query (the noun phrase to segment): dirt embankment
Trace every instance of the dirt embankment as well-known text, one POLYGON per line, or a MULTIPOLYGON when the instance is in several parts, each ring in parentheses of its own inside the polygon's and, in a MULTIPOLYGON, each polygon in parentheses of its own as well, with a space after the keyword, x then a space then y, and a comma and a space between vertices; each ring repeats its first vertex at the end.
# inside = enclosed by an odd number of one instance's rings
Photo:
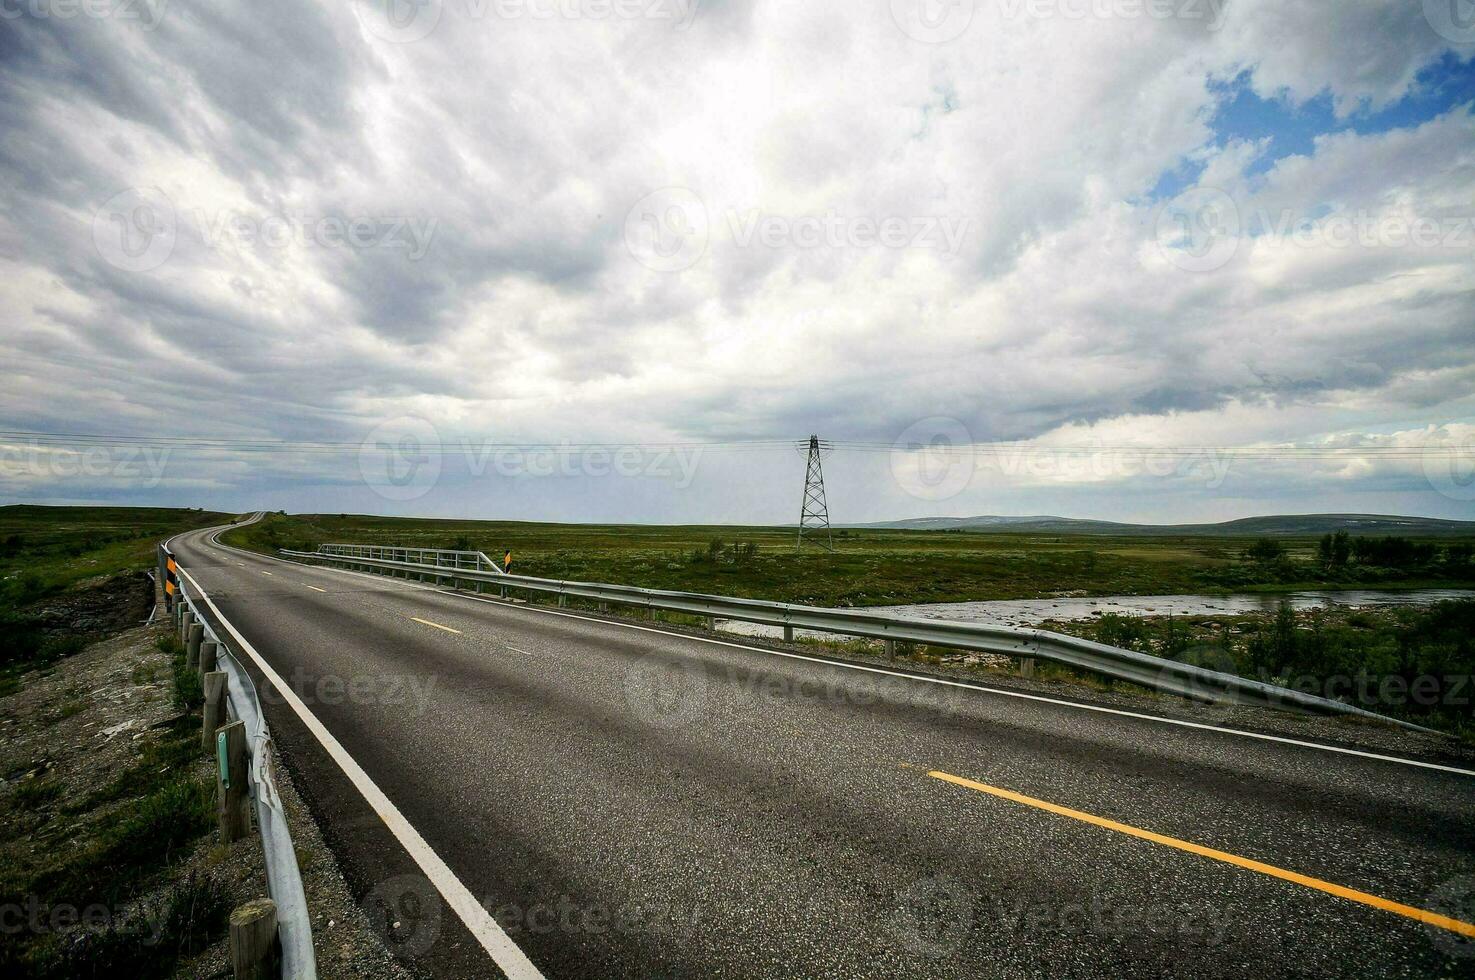
MULTIPOLYGON (((137 601, 139 576, 116 576, 111 587, 67 593, 37 612, 59 631, 105 632, 120 623, 134 624, 122 632, 18 677, 18 688, 0 698, 0 925, 6 930, 0 947, 0 975, 36 977, 229 977, 226 916, 236 904, 267 894, 260 840, 255 833, 229 846, 217 843, 212 760, 202 745, 200 715, 178 703, 174 657, 159 646, 168 628, 138 626, 150 607, 137 601)), ((404 977, 344 884, 336 863, 283 768, 277 774, 303 873, 322 977, 404 977)))

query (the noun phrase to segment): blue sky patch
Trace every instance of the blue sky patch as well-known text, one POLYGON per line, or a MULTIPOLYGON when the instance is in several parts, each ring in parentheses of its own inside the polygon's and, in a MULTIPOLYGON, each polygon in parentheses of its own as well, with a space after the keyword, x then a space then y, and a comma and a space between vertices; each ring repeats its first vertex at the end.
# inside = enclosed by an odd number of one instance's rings
MULTIPOLYGON (((1263 174, 1285 157, 1313 154, 1316 137, 1350 131, 1362 136, 1415 127, 1475 101, 1475 58, 1463 61, 1448 51, 1441 60, 1426 67, 1418 74, 1416 87, 1400 101, 1374 113, 1364 106, 1340 119, 1334 113, 1332 95, 1327 91, 1297 106, 1287 98, 1263 99, 1252 90, 1248 71, 1228 81, 1211 83, 1210 90, 1219 101, 1210 124, 1214 134, 1212 145, 1221 148, 1233 141, 1269 140, 1267 148, 1248 168, 1248 176, 1263 174)), ((1205 167, 1203 162, 1185 158, 1175 167, 1163 173, 1149 195, 1151 201, 1170 198, 1193 186, 1205 167)))

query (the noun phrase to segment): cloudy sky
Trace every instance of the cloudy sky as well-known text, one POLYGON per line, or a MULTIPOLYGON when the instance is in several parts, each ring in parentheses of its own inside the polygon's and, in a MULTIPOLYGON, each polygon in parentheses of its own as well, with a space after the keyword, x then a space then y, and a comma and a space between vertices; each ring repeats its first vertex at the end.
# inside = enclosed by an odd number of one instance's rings
POLYGON ((94 501, 569 520, 785 522, 797 518, 808 434, 833 441, 824 464, 836 521, 996 512, 1165 521, 1340 510, 1475 518, 1475 9, 1470 0, 406 0, 0 0, 0 489, 0 501, 94 501))

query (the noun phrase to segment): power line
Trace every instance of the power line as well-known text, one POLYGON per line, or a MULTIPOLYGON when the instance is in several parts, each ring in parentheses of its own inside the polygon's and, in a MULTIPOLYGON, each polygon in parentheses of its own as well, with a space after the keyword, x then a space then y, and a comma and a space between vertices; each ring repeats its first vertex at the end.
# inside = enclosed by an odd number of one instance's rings
MULTIPOLYGON (((1003 442, 931 445, 911 445, 853 440, 821 440, 811 439, 823 456, 831 453, 884 454, 921 452, 954 456, 1039 456, 1127 454, 1167 457, 1196 457, 1211 456, 1273 460, 1306 460, 1466 458, 1472 451, 1470 447, 1442 442, 1424 446, 1281 446, 1081 444, 1042 445, 1037 443, 1003 442)), ((368 442, 272 439, 263 437, 215 437, 56 432, 0 429, 0 440, 19 440, 34 446, 61 449, 82 449, 96 447, 154 447, 187 450, 262 453, 329 454, 399 451, 398 447, 368 442)), ((415 447, 418 453, 443 455, 503 451, 549 451, 690 450, 744 453, 808 450, 810 442, 787 439, 746 439, 699 441, 634 441, 624 442, 566 441, 490 442, 462 436, 415 447)))

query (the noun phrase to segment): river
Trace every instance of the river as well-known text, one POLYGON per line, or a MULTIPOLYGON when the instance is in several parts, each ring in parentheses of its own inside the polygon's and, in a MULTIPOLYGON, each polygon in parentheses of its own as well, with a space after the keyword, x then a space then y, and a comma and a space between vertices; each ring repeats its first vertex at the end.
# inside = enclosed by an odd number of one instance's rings
MULTIPOLYGON (((1035 626, 1047 620, 1078 621, 1109 613, 1142 616, 1179 616, 1238 615, 1274 611, 1284 599, 1298 610, 1339 607, 1357 608, 1377 606, 1426 606, 1442 600, 1475 597, 1475 590, 1453 589, 1420 589, 1416 590, 1316 590, 1287 593, 1236 593, 1217 595, 1192 594, 1182 595, 1083 597, 939 603, 865 607, 866 611, 912 617, 1018 626, 1035 626)), ((781 636, 782 628, 719 619, 717 627, 728 632, 758 636, 781 636)), ((821 634, 800 630, 797 634, 816 636, 821 634)))

